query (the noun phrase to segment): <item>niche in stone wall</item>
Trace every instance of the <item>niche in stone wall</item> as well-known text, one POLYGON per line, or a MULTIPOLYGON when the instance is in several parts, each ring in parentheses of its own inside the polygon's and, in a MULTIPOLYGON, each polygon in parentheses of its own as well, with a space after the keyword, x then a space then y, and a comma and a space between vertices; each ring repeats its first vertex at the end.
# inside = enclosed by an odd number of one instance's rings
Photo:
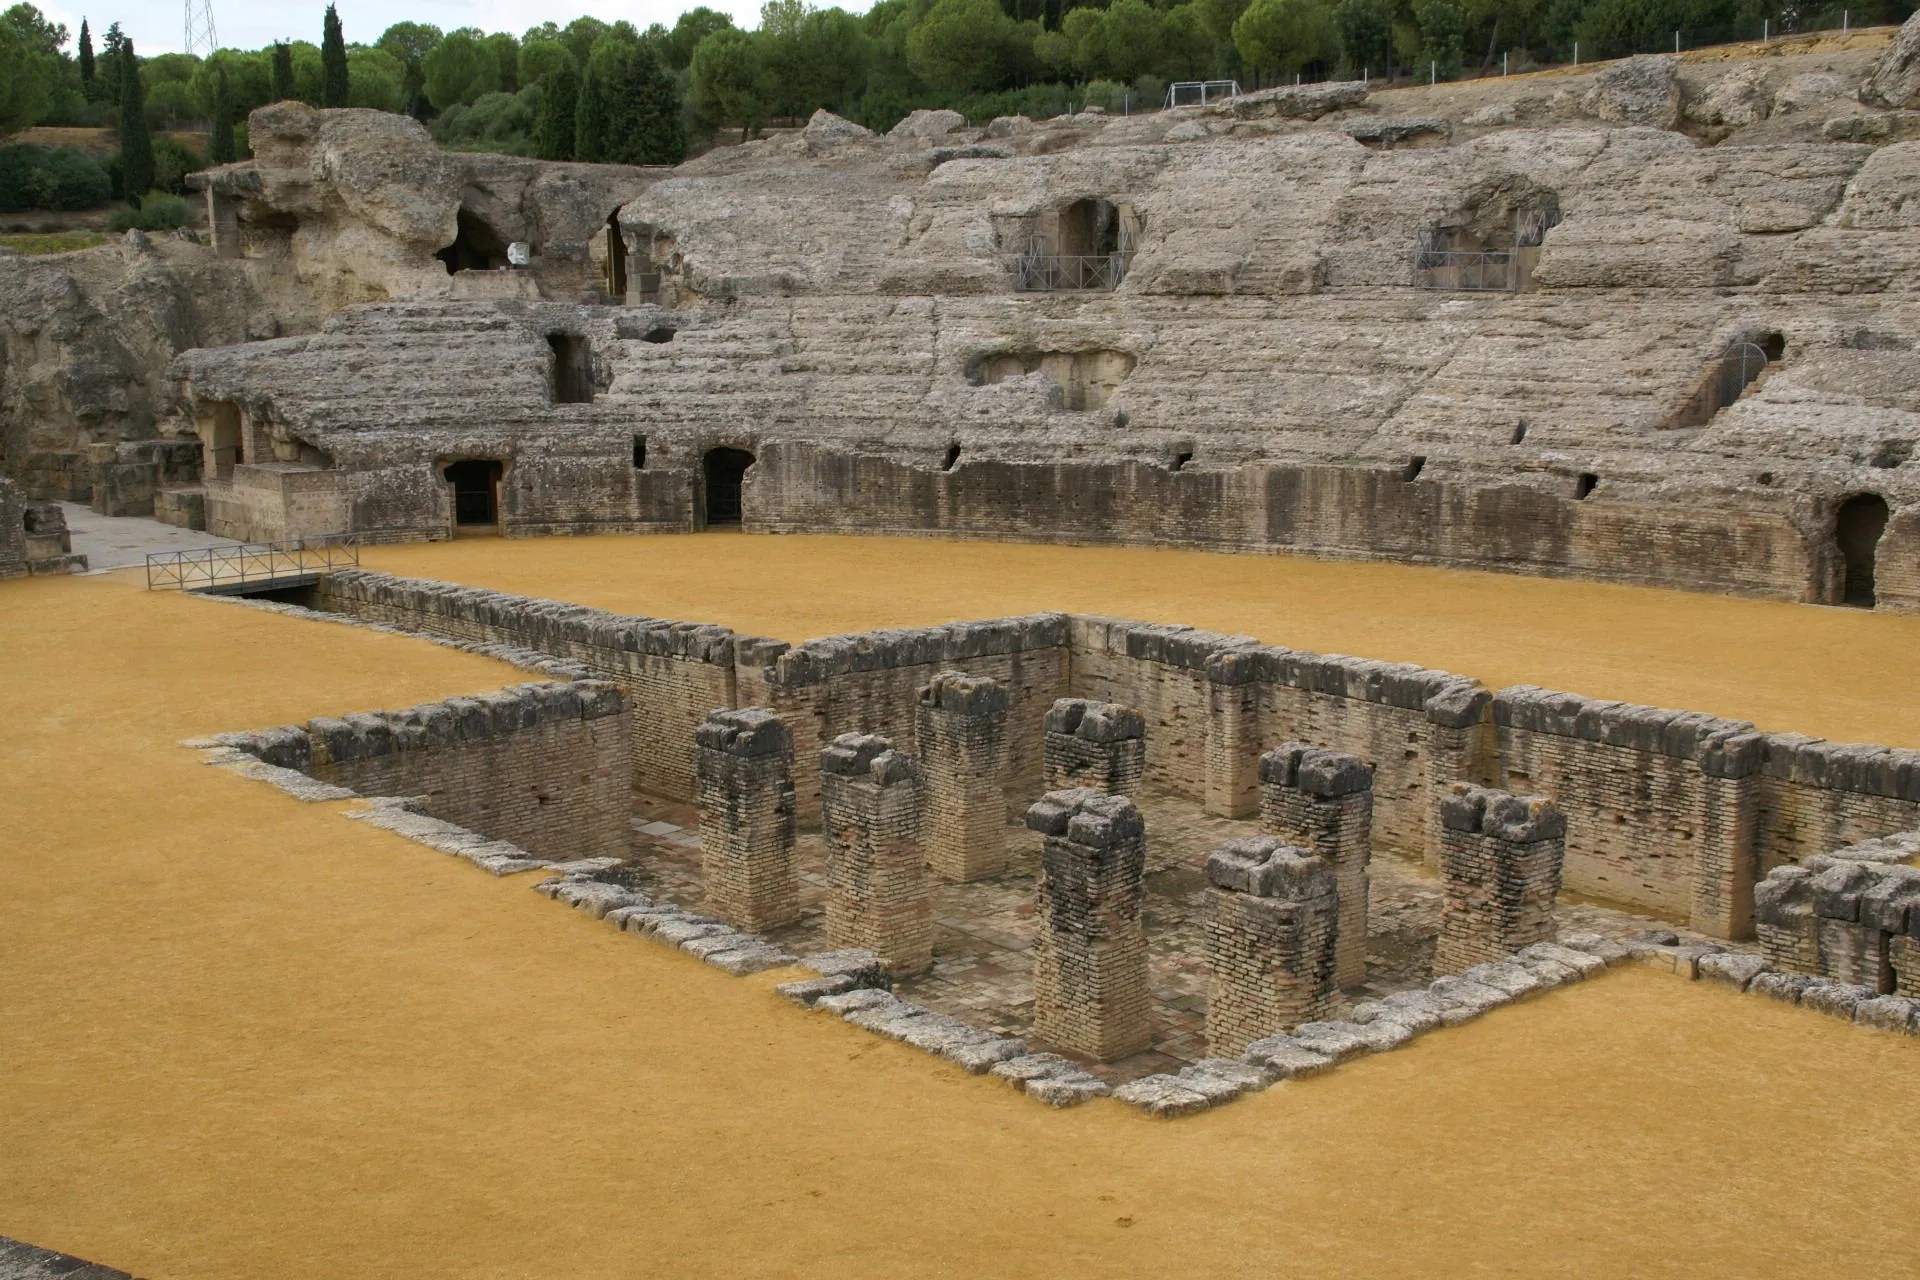
POLYGON ((203 451, 203 474, 207 479, 230 480, 235 466, 245 462, 241 417, 238 405, 230 401, 209 400, 198 402, 195 407, 196 431, 200 438, 203 451))
POLYGON ((1682 429, 1703 426, 1724 408, 1738 400, 1785 354, 1784 336, 1776 332, 1737 336, 1719 356, 1710 361, 1685 401, 1659 425, 1661 429, 1682 429))
POLYGON ((594 390, 590 345, 586 336, 556 331, 545 336, 552 353, 548 390, 551 402, 556 404, 591 403, 594 390))
POLYGON ((1558 193, 1520 175, 1507 175, 1477 184, 1457 208, 1420 230, 1415 244, 1413 286, 1440 291, 1525 291, 1549 230, 1562 220, 1558 193))
POLYGON ((457 233, 453 242, 435 254, 451 275, 470 270, 498 270, 508 267, 507 240, 477 215, 462 207, 457 214, 457 233))
POLYGON ((1877 603, 1876 569, 1877 549, 1890 515, 1889 504, 1879 494, 1856 494, 1841 504, 1836 513, 1834 536, 1840 560, 1841 579, 1838 603, 1854 607, 1873 609, 1877 603))
POLYGON ((977 357, 968 367, 969 384, 983 387, 1037 372, 1053 380, 1061 388, 1063 406, 1069 410, 1096 410, 1104 407, 1114 393, 1135 368, 1136 358, 1129 353, 1108 349, 1080 351, 1005 351, 977 357))

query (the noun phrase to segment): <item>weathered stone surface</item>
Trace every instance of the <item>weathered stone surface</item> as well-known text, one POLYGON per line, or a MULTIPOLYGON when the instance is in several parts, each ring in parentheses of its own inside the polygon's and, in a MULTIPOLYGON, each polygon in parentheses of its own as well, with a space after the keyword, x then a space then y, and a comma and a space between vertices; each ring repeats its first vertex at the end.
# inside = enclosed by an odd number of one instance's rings
POLYGON ((1729 986, 1736 990, 1745 991, 1759 976, 1768 971, 1768 962, 1760 956, 1730 953, 1704 956, 1699 963, 1699 978, 1729 986))
POLYGON ((1682 91, 1673 58, 1663 55, 1640 55, 1621 60, 1602 71, 1582 100, 1582 106, 1590 113, 1610 122, 1661 129, 1673 129, 1681 119, 1682 91))
POLYGON ((1862 102, 1885 107, 1912 109, 1920 108, 1920 13, 1907 19, 1871 74, 1858 91, 1862 102))
POLYGON ((1291 1035, 1279 1035, 1252 1042, 1242 1056, 1244 1060, 1273 1072, 1280 1079, 1310 1076, 1331 1069, 1336 1063, 1335 1056, 1308 1045, 1291 1035))
POLYGON ((1712 82, 1703 93, 1690 97, 1685 104, 1684 113, 1687 119, 1707 125, 1747 126, 1766 119, 1773 106, 1765 68, 1757 65, 1735 67, 1712 82))
POLYGON ((1174 1075, 1153 1075, 1130 1081, 1113 1090, 1112 1096, 1117 1100, 1140 1108, 1155 1117, 1172 1118, 1196 1113, 1208 1109, 1213 1103, 1207 1093, 1174 1075))

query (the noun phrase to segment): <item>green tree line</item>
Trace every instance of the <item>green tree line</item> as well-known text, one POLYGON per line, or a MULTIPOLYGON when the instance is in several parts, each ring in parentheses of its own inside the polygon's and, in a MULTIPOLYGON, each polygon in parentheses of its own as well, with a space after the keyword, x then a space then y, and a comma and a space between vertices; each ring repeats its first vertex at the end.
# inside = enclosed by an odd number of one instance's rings
MULTIPOLYGON (((0 138, 36 123, 117 126, 125 154, 139 148, 132 134, 204 126, 213 163, 245 154, 244 120, 254 108, 285 99, 410 114, 447 147, 607 162, 674 163, 694 144, 729 128, 749 137, 778 119, 799 119, 822 107, 882 130, 918 107, 952 107, 976 120, 1016 113, 1042 117, 1096 103, 1110 110, 1152 108, 1171 81, 1234 78, 1245 86, 1370 74, 1457 77, 1496 68, 1503 53, 1515 68, 1569 60, 1577 43, 1584 61, 1669 46, 1676 30, 1691 44, 1752 37, 1764 20, 1776 32, 1836 25, 1843 8, 1855 26, 1902 21, 1914 0, 1843 0, 1825 7, 1798 0, 879 0, 863 15, 793 0, 769 0, 751 31, 706 6, 646 29, 584 17, 515 34, 399 21, 369 43, 349 43, 331 4, 322 18, 319 44, 286 40, 261 49, 138 57, 114 23, 96 51, 87 21, 76 38, 25 2, 0 13, 0 138)), ((155 149, 158 182, 176 159, 155 149)))

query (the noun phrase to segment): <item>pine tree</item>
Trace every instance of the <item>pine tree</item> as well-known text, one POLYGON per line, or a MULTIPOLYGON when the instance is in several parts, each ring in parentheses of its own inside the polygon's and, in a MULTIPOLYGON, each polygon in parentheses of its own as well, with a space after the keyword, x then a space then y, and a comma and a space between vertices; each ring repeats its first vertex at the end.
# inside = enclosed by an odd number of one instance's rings
POLYGON ((123 188, 129 200, 136 203, 152 186, 156 174, 151 136, 144 112, 144 93, 140 78, 133 42, 126 39, 122 45, 120 73, 119 140, 123 188))
POLYGON ((95 77, 95 57, 88 22, 83 18, 78 41, 77 62, 84 92, 92 87, 95 77))
POLYGON ((540 81, 540 109, 535 132, 535 145, 540 158, 552 161, 565 161, 575 158, 576 125, 575 118, 580 96, 580 76, 570 57, 540 81))
POLYGON ((228 79, 225 68, 217 69, 209 143, 209 161, 215 165, 231 163, 238 159, 228 79))
POLYGON ((294 99, 294 77, 291 46, 289 42, 277 41, 272 46, 270 65, 271 97, 276 102, 294 99))
POLYGON ((341 23, 334 4, 328 3, 323 22, 321 107, 347 107, 349 95, 348 67, 341 23))
POLYGON ((574 116, 575 127, 573 157, 576 161, 597 162, 601 160, 607 143, 609 106, 598 66, 598 56, 589 58, 582 72, 574 116))

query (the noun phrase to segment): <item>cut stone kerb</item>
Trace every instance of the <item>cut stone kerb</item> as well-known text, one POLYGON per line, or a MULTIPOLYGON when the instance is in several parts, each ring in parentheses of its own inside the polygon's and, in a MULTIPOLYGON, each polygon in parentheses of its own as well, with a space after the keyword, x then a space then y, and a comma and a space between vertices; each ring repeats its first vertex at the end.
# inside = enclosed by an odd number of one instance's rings
POLYGON ((921 842, 921 790, 918 770, 910 757, 893 749, 889 739, 874 735, 842 735, 820 753, 823 829, 828 849, 827 940, 834 949, 864 949, 878 956, 882 967, 898 977, 919 973, 931 965, 933 936, 928 875, 921 842))
POLYGON ((1138 788, 1145 766, 1145 721, 1140 711, 1130 707, 1084 699, 1067 698, 1055 701, 1045 716, 1043 754, 1045 785, 1051 790, 1088 787, 1114 795, 1130 794, 1138 788))
POLYGON ((1373 802, 1373 768, 1356 756, 1289 742, 1263 755, 1259 764, 1261 817, 1265 830, 1325 860, 1335 877, 1341 895, 1335 981, 1342 988, 1365 983, 1373 802))
POLYGON ((774 713, 762 708, 713 711, 695 732, 694 761, 701 836, 702 865, 708 909, 738 929, 759 932, 794 919, 799 913, 795 841, 796 807, 791 733, 774 713))
POLYGON ((1048 793, 1028 810, 1027 825, 1044 836, 1040 874, 1035 889, 1038 924, 1033 955, 1034 1036, 1061 1050, 1107 1062, 1145 1049, 1152 1039, 1144 920, 1145 822, 1129 800, 1084 788, 1048 793))
POLYGON ((917 692, 915 729, 917 752, 924 785, 924 838, 926 861, 935 875, 949 882, 964 882, 1005 872, 1009 858, 1005 782, 1010 760, 1007 691, 994 680, 948 670, 937 675, 917 692))
POLYGON ((1560 888, 1565 850, 1565 820, 1548 799, 1519 796, 1457 782, 1440 804, 1440 866, 1443 882, 1442 922, 1435 958, 1436 974, 1457 974, 1477 964, 1501 961, 1525 946, 1554 939, 1554 900, 1560 888))
POLYGON ((1209 857, 1205 923, 1209 981, 1207 1032, 1210 1055, 1237 1056, 1253 1041, 1329 1015, 1336 998, 1336 949, 1341 927, 1340 894, 1335 871, 1323 860, 1272 836, 1231 841, 1209 857))

